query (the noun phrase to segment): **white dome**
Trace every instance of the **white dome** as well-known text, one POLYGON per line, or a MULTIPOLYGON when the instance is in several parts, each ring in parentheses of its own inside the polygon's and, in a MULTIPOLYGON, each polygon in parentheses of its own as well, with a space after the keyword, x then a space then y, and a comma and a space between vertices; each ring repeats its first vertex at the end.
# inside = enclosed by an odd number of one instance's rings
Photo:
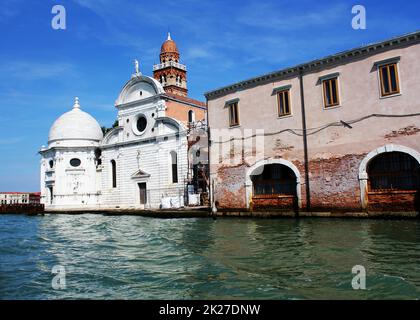
POLYGON ((73 109, 59 117, 54 123, 50 129, 48 142, 50 146, 53 143, 60 145, 60 141, 64 142, 63 144, 67 145, 72 142, 77 142, 77 145, 83 144, 92 145, 92 141, 98 143, 103 139, 103 133, 101 128, 97 121, 90 115, 80 109, 78 98, 76 100, 73 109), (90 144, 85 142, 90 142, 90 144))

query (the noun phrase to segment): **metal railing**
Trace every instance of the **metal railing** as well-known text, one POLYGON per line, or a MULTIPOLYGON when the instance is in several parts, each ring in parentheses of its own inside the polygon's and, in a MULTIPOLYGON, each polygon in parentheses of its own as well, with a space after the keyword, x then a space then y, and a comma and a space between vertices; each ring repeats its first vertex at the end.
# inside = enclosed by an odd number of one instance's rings
POLYGON ((168 67, 174 67, 185 71, 187 70, 185 65, 173 61, 169 61, 167 62, 153 65, 153 71, 159 70, 168 67))

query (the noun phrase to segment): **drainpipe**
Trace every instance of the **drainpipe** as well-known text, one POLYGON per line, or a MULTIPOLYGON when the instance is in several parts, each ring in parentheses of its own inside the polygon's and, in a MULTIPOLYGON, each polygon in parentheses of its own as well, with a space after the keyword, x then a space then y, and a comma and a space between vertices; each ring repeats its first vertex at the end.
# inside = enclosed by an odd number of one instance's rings
POLYGON ((308 148, 307 136, 306 115, 305 108, 304 91, 303 76, 303 72, 302 68, 299 68, 299 77, 300 87, 301 105, 302 122, 303 136, 304 157, 305 179, 306 201, 306 210, 310 212, 311 206, 310 182, 309 179, 309 171, 308 148))

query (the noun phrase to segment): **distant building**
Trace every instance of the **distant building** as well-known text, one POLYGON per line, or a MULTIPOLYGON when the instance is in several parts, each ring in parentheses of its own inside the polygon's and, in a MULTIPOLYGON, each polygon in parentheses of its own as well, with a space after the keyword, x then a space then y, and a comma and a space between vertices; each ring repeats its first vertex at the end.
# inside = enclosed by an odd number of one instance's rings
POLYGON ((419 211, 420 195, 420 31, 385 41, 365 46, 233 84, 207 93, 209 126, 211 131, 211 178, 214 202, 218 209, 265 209, 321 211, 419 211))
MULTIPOLYGON (((115 103, 118 114, 118 125, 104 135, 98 122, 86 112, 82 111, 77 98, 72 109, 56 120, 49 133, 48 146, 41 149, 41 197, 46 210, 143 209, 166 208, 176 208, 197 202, 199 192, 205 193, 208 191, 194 187, 197 182, 194 175, 195 164, 200 157, 188 155, 195 143, 191 139, 197 132, 206 127, 206 107, 204 103, 187 97, 186 67, 180 64, 180 56, 176 44, 169 36, 162 46, 160 56, 161 64, 154 66, 154 78, 141 74, 137 60, 135 72, 122 89, 115 103)), ((207 153, 204 149, 201 157, 207 153)))
POLYGON ((21 192, 0 192, 0 205, 24 204, 39 204, 40 202, 40 193, 38 192, 32 193, 34 192, 27 192, 29 193, 21 192))

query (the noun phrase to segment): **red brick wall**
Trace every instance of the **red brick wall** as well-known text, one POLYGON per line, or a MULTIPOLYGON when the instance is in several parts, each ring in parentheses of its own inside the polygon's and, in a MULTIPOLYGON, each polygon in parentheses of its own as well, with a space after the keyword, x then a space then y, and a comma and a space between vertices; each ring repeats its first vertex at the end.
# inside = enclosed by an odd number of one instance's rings
POLYGON ((397 192, 382 192, 368 193, 368 211, 381 211, 379 212, 388 211, 414 211, 419 210, 419 193, 413 191, 401 192, 397 192))
MULTIPOLYGON (((360 198, 359 166, 366 154, 350 155, 322 159, 318 158, 309 160, 309 173, 311 197, 311 211, 340 212, 359 212, 363 211, 360 198)), ((247 209, 245 184, 247 165, 242 164, 234 167, 222 166, 217 171, 218 184, 214 191, 218 209, 247 209)), ((420 192, 385 192, 381 193, 369 193, 368 198, 368 211, 387 211, 391 212, 406 211, 418 211, 420 207, 420 192)), ((297 207, 292 198, 286 198, 254 197, 251 209, 256 210, 264 208, 268 209, 273 208, 277 210, 292 210, 297 207)), ((301 173, 301 203, 304 211, 306 207, 306 193, 304 169, 303 163, 298 161, 292 161, 301 173)))
POLYGON ((311 210, 316 211, 330 210, 339 211, 361 211, 359 176, 359 166, 365 155, 347 155, 342 157, 333 157, 326 159, 312 159, 309 163, 310 179, 311 201, 311 210))
POLYGON ((218 169, 218 179, 219 183, 215 189, 215 199, 217 202, 217 207, 223 209, 243 209, 247 208, 246 200, 245 181, 246 169, 248 168, 244 165, 233 167, 227 167, 223 166, 218 169))
POLYGON ((256 197, 253 197, 252 204, 252 209, 266 209, 271 208, 276 210, 280 210, 293 211, 297 209, 297 198, 294 196, 260 196, 256 197))

